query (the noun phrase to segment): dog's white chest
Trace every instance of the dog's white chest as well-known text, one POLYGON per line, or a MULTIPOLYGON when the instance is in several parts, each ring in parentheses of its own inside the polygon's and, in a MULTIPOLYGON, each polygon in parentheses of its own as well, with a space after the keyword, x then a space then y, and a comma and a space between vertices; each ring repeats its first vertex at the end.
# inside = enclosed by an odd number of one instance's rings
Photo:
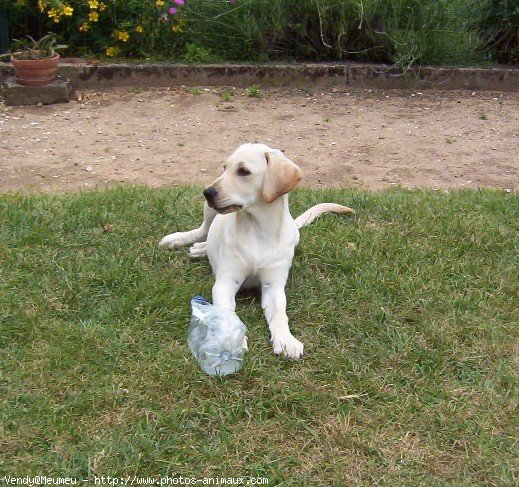
POLYGON ((212 223, 207 239, 207 254, 214 273, 235 271, 247 277, 256 276, 269 267, 280 266, 290 267, 294 253, 294 248, 298 241, 298 231, 294 224, 286 228, 268 229, 262 232, 255 227, 242 226, 238 229, 232 215, 218 215, 212 223))

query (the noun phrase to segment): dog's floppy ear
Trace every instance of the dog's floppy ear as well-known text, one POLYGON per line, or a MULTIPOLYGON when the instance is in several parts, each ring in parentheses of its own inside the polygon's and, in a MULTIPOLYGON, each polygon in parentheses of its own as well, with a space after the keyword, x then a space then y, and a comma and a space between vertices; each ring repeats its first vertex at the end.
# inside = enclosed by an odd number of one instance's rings
POLYGON ((263 197, 269 204, 282 195, 287 193, 293 189, 302 178, 302 172, 300 168, 286 157, 280 152, 266 152, 265 156, 267 163, 267 167, 263 178, 262 189, 263 197))

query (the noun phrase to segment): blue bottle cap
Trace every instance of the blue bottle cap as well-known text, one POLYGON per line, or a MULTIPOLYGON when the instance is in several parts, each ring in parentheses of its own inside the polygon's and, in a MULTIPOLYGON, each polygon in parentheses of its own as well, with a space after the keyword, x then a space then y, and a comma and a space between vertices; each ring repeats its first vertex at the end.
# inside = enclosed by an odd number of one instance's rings
POLYGON ((232 355, 230 351, 226 350, 221 353, 221 357, 223 361, 227 361, 231 359, 232 357, 232 355))

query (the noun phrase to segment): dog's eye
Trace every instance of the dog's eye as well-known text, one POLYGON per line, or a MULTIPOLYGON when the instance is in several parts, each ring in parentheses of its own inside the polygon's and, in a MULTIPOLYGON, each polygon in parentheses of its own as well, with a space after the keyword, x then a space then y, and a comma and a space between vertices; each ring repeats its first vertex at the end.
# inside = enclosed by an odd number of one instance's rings
POLYGON ((252 173, 248 170, 242 167, 237 170, 237 174, 240 176, 247 176, 251 174, 252 173))

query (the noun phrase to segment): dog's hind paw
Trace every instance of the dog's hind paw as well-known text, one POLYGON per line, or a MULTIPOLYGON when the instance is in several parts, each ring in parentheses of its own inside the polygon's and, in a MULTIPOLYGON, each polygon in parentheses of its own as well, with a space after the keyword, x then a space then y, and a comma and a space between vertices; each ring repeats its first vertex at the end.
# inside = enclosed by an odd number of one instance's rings
POLYGON ((207 256, 207 243, 205 242, 198 242, 193 245, 189 250, 189 256, 194 259, 203 257, 207 256))

